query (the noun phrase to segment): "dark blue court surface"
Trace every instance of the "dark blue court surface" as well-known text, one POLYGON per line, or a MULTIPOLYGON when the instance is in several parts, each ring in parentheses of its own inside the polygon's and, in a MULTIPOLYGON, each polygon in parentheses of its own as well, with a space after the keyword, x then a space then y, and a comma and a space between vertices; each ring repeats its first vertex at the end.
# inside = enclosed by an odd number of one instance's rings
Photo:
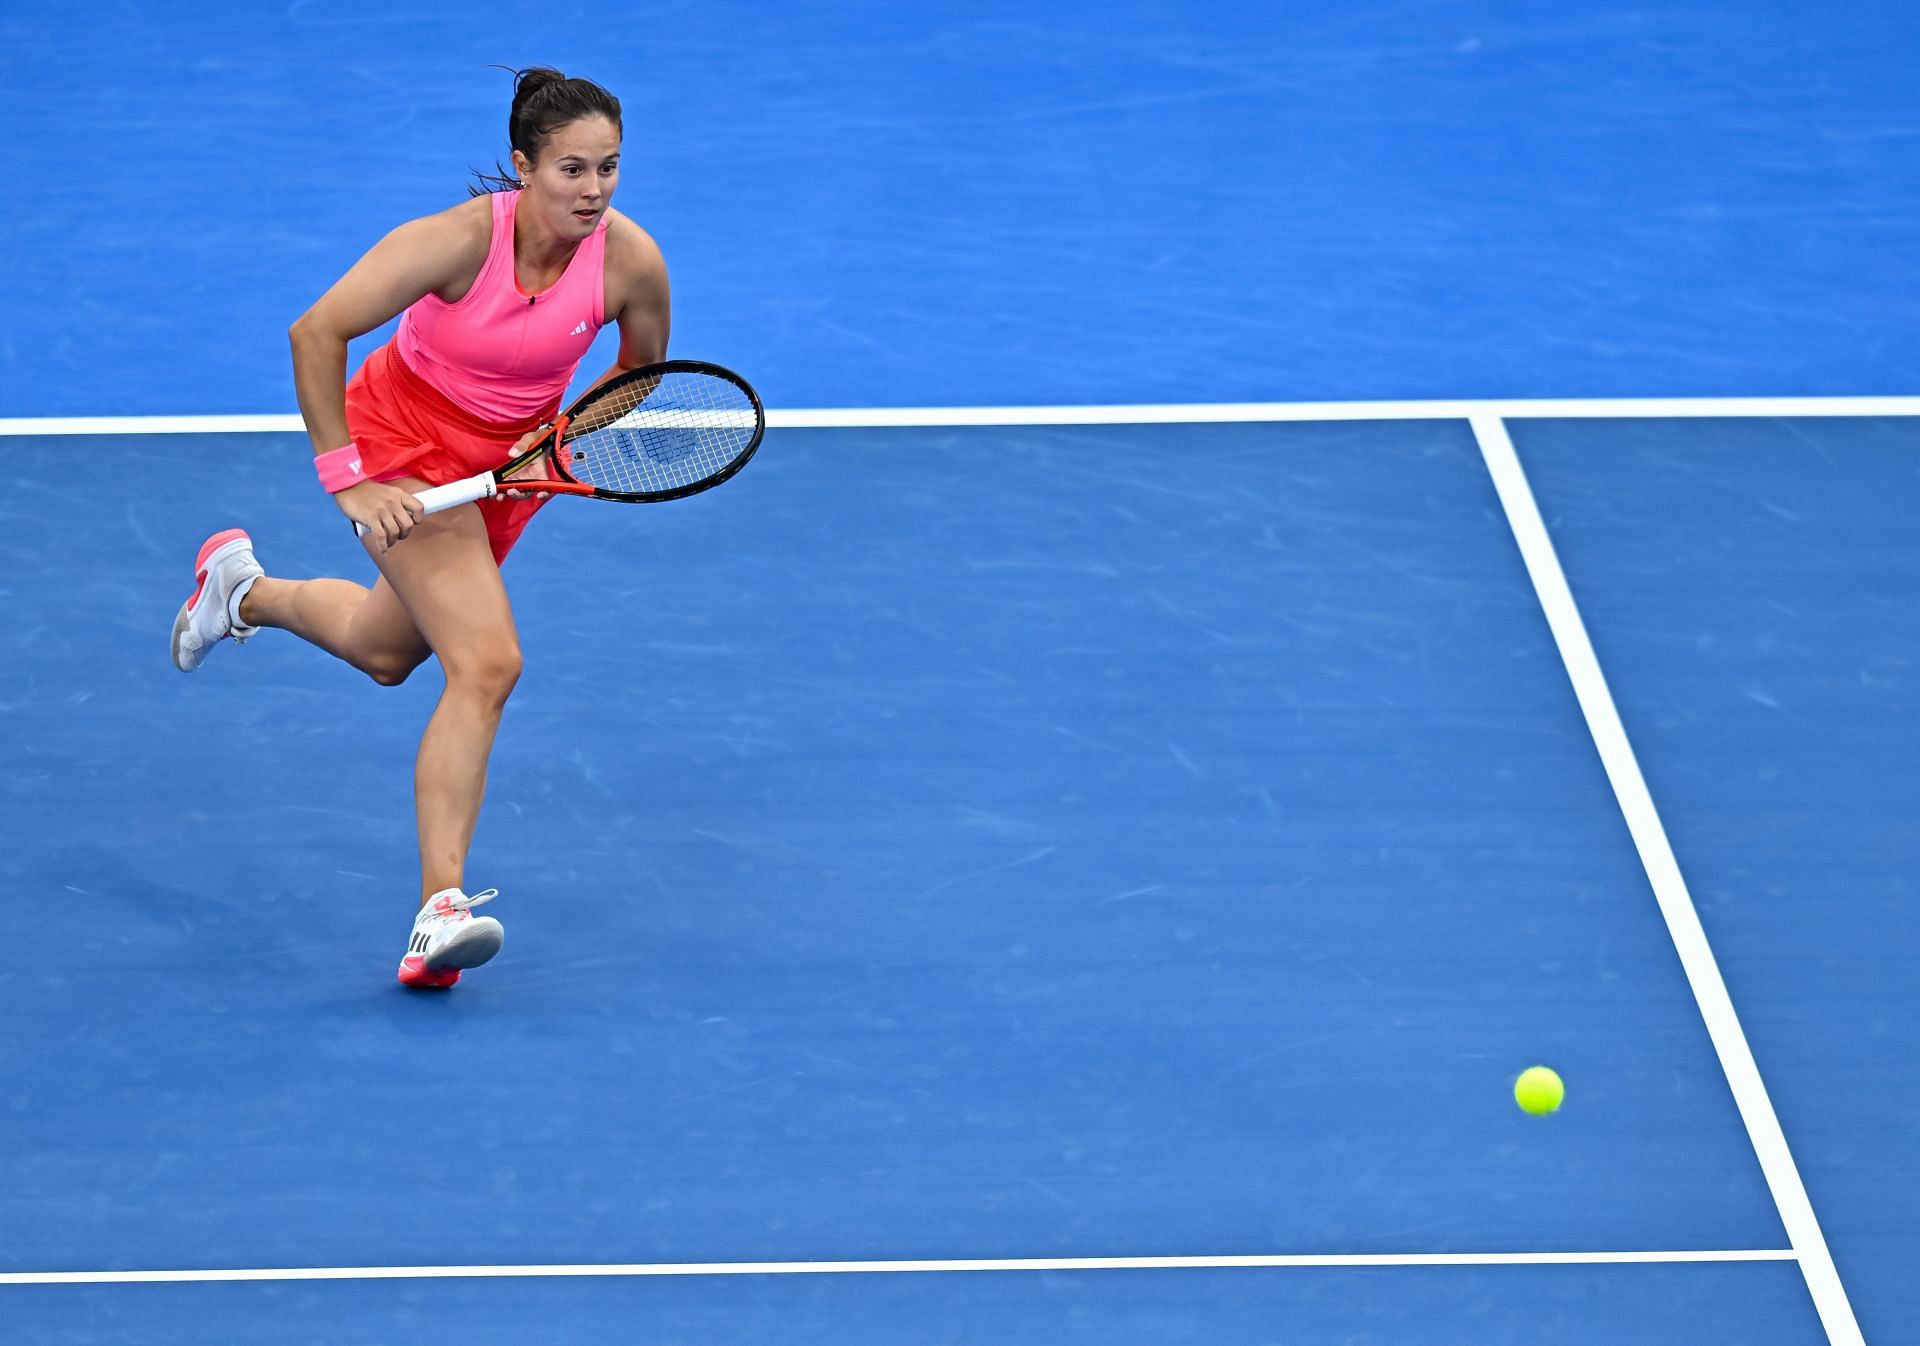
MULTIPOLYGON (((128 492, 85 531, 24 502, 8 508, 5 550, 14 612, 7 907, 4 1266, 15 1271, 1140 1256, 1779 1250, 1786 1238, 1467 426, 1396 423, 782 432, 724 492, 666 508, 552 507, 507 567, 529 661, 497 748, 472 878, 502 887, 508 954, 446 996, 407 994, 391 982, 412 903, 410 755, 438 678, 387 691, 275 632, 181 677, 160 646, 202 532, 244 522, 273 574, 369 572, 287 435, 220 440, 250 470, 228 472, 206 438, 23 441, 29 455, 105 454, 162 498, 128 492), (1506 1094, 1513 1072, 1536 1059, 1556 1063, 1573 1089, 1561 1115, 1527 1119, 1506 1094)), ((733 1280, 6 1289, 49 1339, 141 1321, 253 1320, 280 1304, 372 1339, 452 1296, 476 1341, 509 1341, 563 1304, 584 1337, 622 1314, 659 1315, 663 1339, 749 1340, 775 1320, 841 1340, 1396 1338, 1501 1341, 1506 1318, 1561 1314, 1567 1340, 1698 1340, 1693 1311, 1738 1323, 1740 1340, 1821 1340, 1796 1266, 1763 1264, 907 1276, 892 1284, 733 1280)), ((1693 738, 1671 744, 1648 722, 1649 780, 1681 787, 1673 823, 1767 1068, 1795 1092, 1781 1108, 1844 1258, 1898 1318, 1912 1235, 1871 1203, 1914 1102, 1897 1076, 1835 1110, 1831 1093, 1904 1050, 1890 901, 1912 790, 1861 779, 1831 816, 1875 837, 1870 860, 1762 811, 1733 835, 1693 816, 1687 778, 1738 785, 1758 740, 1713 730, 1719 701, 1678 688, 1693 738), (1820 876, 1821 920, 1783 899, 1799 873, 1820 876)), ((1715 490, 1714 449, 1744 433, 1784 472, 1799 450, 1874 498, 1855 525, 1802 540, 1839 575, 1848 546, 1867 548, 1845 591, 1861 619, 1896 596, 1913 563, 1871 521, 1899 517, 1897 424, 1520 425, 1537 454, 1577 590, 1592 582, 1602 657, 1637 574, 1688 611, 1656 626, 1732 645, 1727 678, 1795 698, 1762 618, 1688 581, 1789 492, 1814 525, 1847 488, 1741 485, 1715 512, 1660 474, 1715 490), (1601 452, 1661 504, 1596 556, 1609 502, 1577 478, 1601 452)), ((1901 678, 1911 630, 1856 645, 1846 669, 1901 678)), ((1622 656, 1628 720, 1657 659, 1622 656)), ((1829 756, 1829 789, 1892 747, 1829 756)), ((1912 716, 1884 714, 1873 744, 1911 743, 1912 716)), ((1894 693, 1864 677, 1860 715, 1894 693)))
POLYGON ((1560 517, 1555 537, 1704 919, 1842 1270, 1868 1292, 1854 1295, 1869 1340, 1899 1341, 1920 1323, 1920 1286, 1912 1273, 1920 1181, 1907 1141, 1920 1125, 1912 1063, 1920 1054, 1911 962, 1920 937, 1912 880, 1920 865, 1920 711, 1915 673, 1920 670, 1920 549, 1914 542, 1920 499, 1920 425, 1911 420, 1516 423, 1515 434, 1547 513, 1560 517))
POLYGON ((0 801, 0 1344, 584 1341, 919 1343, 1902 1343, 1920 1330, 1913 873, 1920 867, 1919 419, 1657 419, 1624 402, 1599 421, 1504 415, 1739 1019, 1711 1007, 1712 962, 1673 932, 1590 728, 1483 453, 1492 419, 1092 425, 874 428, 881 407, 1911 393, 1920 361, 1920 147, 1911 112, 1912 8, 1497 3, 790 6, 675 2, 632 8, 17 4, 0 11, 20 165, 1 227, 0 432, 27 480, 95 482, 88 497, 18 488, 0 501, 0 801), (545 61, 606 82, 627 108, 622 207, 660 239, 674 277, 674 352, 743 369, 777 412, 846 406, 818 429, 779 424, 748 471, 713 495, 647 510, 556 504, 507 565, 527 662, 500 736, 469 878, 499 888, 506 952, 444 996, 394 984, 416 888, 410 772, 439 672, 387 690, 276 631, 181 677, 162 648, 204 536, 241 524, 274 575, 373 574, 290 434, 67 434, 35 417, 294 412, 285 327, 388 228, 461 199, 469 170, 506 155, 507 64, 545 61), (1538 1060, 1569 1081, 1559 1115, 1522 1116, 1508 1090, 1538 1060), (1077 1269, 1092 1258, 1291 1259, 1285 1266, 1077 1269), (282 1277, 153 1283, 163 1271, 282 1277), (834 1275, 807 1262, 916 1267, 834 1275))

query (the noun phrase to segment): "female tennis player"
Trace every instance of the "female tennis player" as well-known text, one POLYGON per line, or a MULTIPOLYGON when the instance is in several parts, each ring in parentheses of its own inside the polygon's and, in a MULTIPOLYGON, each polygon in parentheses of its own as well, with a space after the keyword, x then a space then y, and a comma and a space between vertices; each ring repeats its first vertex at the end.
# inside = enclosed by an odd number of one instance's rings
POLYGON ((579 362, 602 325, 618 323, 619 356, 599 380, 666 357, 670 304, 665 266, 654 240, 609 205, 618 181, 622 130, 620 103, 600 86, 543 67, 517 71, 509 123, 513 176, 484 177, 472 200, 399 226, 359 259, 290 329, 295 384, 321 484, 343 515, 367 529, 363 542, 380 574, 372 589, 342 578, 292 580, 265 575, 245 531, 230 529, 207 538, 196 559, 196 588, 173 625, 175 665, 192 672, 223 639, 246 640, 264 626, 291 631, 386 685, 398 685, 431 654, 438 658, 446 684, 420 744, 414 775, 422 902, 398 976, 408 986, 447 987, 502 947, 500 922, 471 912, 495 892, 466 893, 464 871, 502 708, 521 671, 521 651, 499 565, 544 500, 498 497, 427 516, 412 492, 497 467, 554 416, 579 362), (347 344, 398 315, 401 325, 347 381, 347 344))

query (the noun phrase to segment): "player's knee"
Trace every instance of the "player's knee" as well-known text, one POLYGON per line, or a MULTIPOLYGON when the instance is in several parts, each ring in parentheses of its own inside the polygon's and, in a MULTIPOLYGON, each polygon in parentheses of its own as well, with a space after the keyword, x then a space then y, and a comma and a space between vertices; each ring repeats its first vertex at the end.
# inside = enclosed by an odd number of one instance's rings
POLYGON ((504 703, 516 685, 522 670, 522 658, 517 642, 507 641, 445 662, 449 683, 475 697, 494 703, 504 703))

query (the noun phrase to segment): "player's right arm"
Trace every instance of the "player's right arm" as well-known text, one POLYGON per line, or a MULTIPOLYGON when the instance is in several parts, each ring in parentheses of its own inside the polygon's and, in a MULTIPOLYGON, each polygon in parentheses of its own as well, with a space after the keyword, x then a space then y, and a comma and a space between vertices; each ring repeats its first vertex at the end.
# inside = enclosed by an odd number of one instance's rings
MULTIPOLYGON (((400 225, 372 248, 288 329, 298 401, 316 456, 349 443, 345 398, 348 342, 386 323, 428 292, 455 299, 471 284, 485 258, 491 235, 491 207, 482 199, 400 225)), ((365 525, 383 548, 404 537, 421 515, 417 500, 403 490, 367 480, 339 492, 333 498, 348 518, 365 525)))

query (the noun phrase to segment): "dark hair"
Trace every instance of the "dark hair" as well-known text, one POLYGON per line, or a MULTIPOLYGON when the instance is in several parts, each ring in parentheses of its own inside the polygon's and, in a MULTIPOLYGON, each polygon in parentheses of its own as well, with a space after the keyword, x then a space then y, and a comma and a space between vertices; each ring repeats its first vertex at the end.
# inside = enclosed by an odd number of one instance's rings
MULTIPOLYGON (((622 127, 620 102, 604 88, 586 79, 572 78, 549 66, 513 70, 515 83, 509 120, 509 145, 536 163, 546 137, 564 126, 587 117, 604 117, 619 131, 622 127)), ((472 196, 520 188, 519 176, 509 167, 496 161, 496 173, 473 170, 477 185, 468 187, 472 196)))

